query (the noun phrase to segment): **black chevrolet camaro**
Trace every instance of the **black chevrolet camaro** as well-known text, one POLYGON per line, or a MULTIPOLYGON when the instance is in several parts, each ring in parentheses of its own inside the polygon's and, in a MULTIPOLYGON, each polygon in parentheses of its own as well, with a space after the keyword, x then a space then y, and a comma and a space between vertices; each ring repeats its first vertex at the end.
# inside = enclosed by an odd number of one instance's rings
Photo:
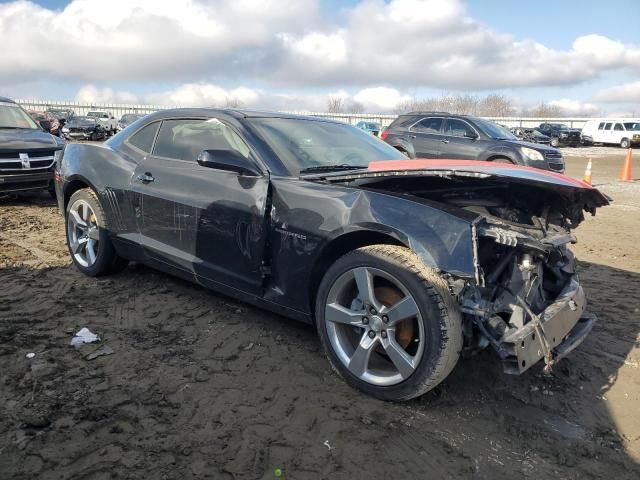
POLYGON ((494 347, 508 373, 521 373, 542 359, 547 370, 585 339, 596 318, 585 311, 586 300, 574 270, 574 258, 567 246, 576 239, 569 231, 608 200, 598 190, 563 175, 525 167, 476 161, 410 160, 388 144, 350 125, 316 118, 235 110, 181 109, 158 112, 137 121, 104 144, 68 144, 55 172, 60 211, 65 213, 68 248, 78 270, 93 276, 118 271, 133 259, 242 300, 315 325, 330 362, 350 384, 381 399, 406 400, 430 390, 450 374, 462 351, 494 347))

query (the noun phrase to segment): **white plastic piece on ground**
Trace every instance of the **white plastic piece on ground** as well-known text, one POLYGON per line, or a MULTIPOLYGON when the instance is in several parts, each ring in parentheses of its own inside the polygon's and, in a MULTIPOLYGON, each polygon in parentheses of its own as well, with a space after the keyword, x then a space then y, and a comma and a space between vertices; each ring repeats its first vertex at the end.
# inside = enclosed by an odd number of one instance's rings
POLYGON ((30 359, 34 358, 36 354, 32 352, 26 354, 26 358, 30 359))
POLYGON ((100 337, 92 332, 87 328, 85 327, 78 331, 75 335, 69 344, 75 347, 87 343, 94 343, 100 341, 100 337))

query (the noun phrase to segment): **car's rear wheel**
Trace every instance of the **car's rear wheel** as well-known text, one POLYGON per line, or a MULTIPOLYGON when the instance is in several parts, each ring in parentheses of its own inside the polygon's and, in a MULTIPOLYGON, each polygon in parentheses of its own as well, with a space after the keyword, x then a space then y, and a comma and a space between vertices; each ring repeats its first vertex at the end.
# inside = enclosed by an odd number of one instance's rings
POLYGON ((630 146, 630 140, 626 138, 623 138, 620 143, 621 148, 628 149, 630 146))
POLYGON ((559 145, 559 138, 555 137, 552 137, 550 143, 551 146, 555 148, 557 148, 559 145))
POLYGON ((350 385, 380 399, 396 401, 410 399, 429 391, 446 378, 457 362, 462 346, 462 325, 459 310, 448 290, 447 284, 434 270, 427 268, 415 253, 404 247, 385 245, 375 245, 358 249, 340 258, 329 268, 320 285, 316 303, 316 324, 322 344, 332 365, 350 385))
POLYGON ((90 189, 83 189, 75 192, 69 200, 66 212, 66 231, 68 248, 73 262, 82 273, 91 276, 97 276, 115 272, 124 268, 128 262, 117 254, 109 237, 109 227, 106 216, 95 193, 90 189))

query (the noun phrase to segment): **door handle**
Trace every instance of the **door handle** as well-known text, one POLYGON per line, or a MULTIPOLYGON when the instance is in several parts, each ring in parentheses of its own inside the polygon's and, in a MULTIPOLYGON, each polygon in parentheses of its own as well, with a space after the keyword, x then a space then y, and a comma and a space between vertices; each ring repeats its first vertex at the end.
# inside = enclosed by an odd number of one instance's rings
POLYGON ((442 139, 441 142, 445 144, 449 144, 450 142, 450 141, 446 139, 442 139))
POLYGON ((136 179, 142 183, 146 184, 154 182, 154 178, 151 173, 147 172, 145 172, 145 173, 138 176, 136 179))

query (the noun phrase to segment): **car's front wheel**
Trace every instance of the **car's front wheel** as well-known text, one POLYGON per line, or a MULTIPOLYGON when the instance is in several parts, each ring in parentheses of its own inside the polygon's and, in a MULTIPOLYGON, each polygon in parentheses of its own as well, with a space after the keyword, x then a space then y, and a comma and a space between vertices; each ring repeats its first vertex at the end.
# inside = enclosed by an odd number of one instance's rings
POLYGON ((555 137, 552 137, 550 143, 551 146, 555 148, 557 148, 558 147, 560 143, 559 138, 555 137))
POLYGON ((316 324, 322 344, 332 365, 350 385, 380 399, 396 401, 414 398, 430 390, 447 377, 457 362, 462 346, 462 325, 460 312, 449 291, 446 282, 433 270, 425 266, 416 254, 407 248, 389 245, 374 245, 355 250, 337 260, 328 270, 320 284, 316 304, 316 324))
POLYGON ((98 276, 119 271, 125 267, 128 262, 117 254, 109 237, 109 227, 106 216, 94 191, 87 188, 75 192, 70 199, 66 211, 66 232, 68 248, 74 264, 81 272, 89 276, 98 276))
POLYGON ((628 149, 630 146, 630 140, 626 138, 623 138, 620 143, 621 148, 628 149))

